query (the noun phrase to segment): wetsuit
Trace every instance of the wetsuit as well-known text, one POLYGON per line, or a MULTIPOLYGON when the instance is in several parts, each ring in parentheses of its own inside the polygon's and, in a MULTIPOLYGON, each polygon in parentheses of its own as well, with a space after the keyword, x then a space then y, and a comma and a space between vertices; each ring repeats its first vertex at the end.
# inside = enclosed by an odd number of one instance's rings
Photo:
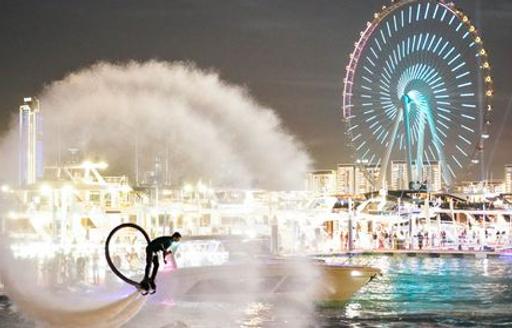
POLYGON ((149 287, 147 285, 148 282, 153 290, 155 287, 154 281, 158 271, 159 265, 158 254, 159 250, 163 252, 163 257, 164 261, 167 254, 171 253, 170 248, 174 242, 171 236, 163 236, 157 238, 150 242, 146 248, 146 263, 144 279, 141 284, 143 288, 149 287), (153 269, 149 277, 151 266, 153 263, 153 269))

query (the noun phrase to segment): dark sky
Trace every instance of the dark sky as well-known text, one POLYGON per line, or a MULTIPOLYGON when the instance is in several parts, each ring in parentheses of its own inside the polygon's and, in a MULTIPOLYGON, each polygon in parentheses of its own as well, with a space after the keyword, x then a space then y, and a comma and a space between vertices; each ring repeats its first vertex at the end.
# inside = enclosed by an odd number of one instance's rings
MULTIPOLYGON (((384 0, 259 0, 218 1, 206 0, 123 1, 68 0, 56 1, 50 0, 40 1, 0 0, 0 130, 5 131, 9 115, 15 114, 23 96, 37 94, 45 85, 62 78, 68 73, 101 60, 105 61, 124 62, 133 59, 142 61, 151 59, 192 61, 202 68, 211 68, 219 72, 222 78, 232 83, 244 85, 259 102, 274 109, 281 116, 287 129, 305 144, 319 168, 334 167, 336 163, 351 160, 345 144, 344 126, 340 119, 341 97, 341 85, 347 60, 360 31, 376 10, 390 1, 384 0)), ((506 119, 507 105, 512 94, 512 0, 462 0, 454 2, 468 13, 482 33, 490 56, 496 87, 496 114, 493 125, 494 134, 488 147, 489 151, 494 147, 493 166, 496 178, 503 176, 503 165, 512 162, 512 114, 506 119)))

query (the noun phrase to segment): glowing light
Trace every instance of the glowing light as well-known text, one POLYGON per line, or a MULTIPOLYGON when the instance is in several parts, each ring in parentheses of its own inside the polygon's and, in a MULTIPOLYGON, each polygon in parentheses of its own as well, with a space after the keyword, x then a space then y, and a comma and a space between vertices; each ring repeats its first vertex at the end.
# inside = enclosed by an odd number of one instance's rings
POLYGON ((73 193, 75 190, 73 186, 71 185, 64 185, 61 189, 63 193, 73 193))
POLYGON ((88 169, 92 168, 92 162, 88 161, 84 161, 81 166, 86 169, 88 169))
POLYGON ((351 276, 354 277, 364 276, 363 275, 363 273, 359 271, 355 270, 352 270, 351 272, 351 276))
POLYGON ((100 161, 97 165, 97 168, 102 170, 107 168, 108 166, 108 164, 107 163, 102 161, 101 163, 100 161))
POLYGON ((183 190, 185 193, 189 193, 193 192, 194 188, 193 187, 191 184, 185 184, 183 188, 183 190))
POLYGON ((456 79, 459 79, 470 74, 470 72, 468 71, 466 72, 456 76, 456 79))
POLYGON ((197 190, 201 193, 207 193, 208 191, 208 187, 201 182, 198 182, 197 186, 197 190))
POLYGON ((452 17, 449 22, 449 24, 450 26, 453 22, 455 18, 455 16, 452 16, 452 17))
POLYGON ((465 83, 458 85, 458 88, 463 88, 463 87, 472 85, 472 82, 469 82, 465 83))
POLYGON ((1 186, 1 191, 5 193, 7 193, 11 190, 10 186, 4 184, 4 185, 1 186))
POLYGON ((447 9, 445 8, 441 18, 440 21, 443 22, 445 17, 447 13, 447 9))
POLYGON ((43 195, 47 196, 51 195, 53 190, 51 186, 47 184, 45 184, 40 187, 40 193, 43 195))

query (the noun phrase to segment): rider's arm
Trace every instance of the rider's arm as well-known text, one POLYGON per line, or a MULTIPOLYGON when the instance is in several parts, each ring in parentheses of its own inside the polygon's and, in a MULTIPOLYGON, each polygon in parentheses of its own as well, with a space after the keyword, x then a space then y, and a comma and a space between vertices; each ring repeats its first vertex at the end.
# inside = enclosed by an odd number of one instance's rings
POLYGON ((162 251, 163 259, 164 264, 167 264, 166 257, 168 253, 165 249, 162 251))

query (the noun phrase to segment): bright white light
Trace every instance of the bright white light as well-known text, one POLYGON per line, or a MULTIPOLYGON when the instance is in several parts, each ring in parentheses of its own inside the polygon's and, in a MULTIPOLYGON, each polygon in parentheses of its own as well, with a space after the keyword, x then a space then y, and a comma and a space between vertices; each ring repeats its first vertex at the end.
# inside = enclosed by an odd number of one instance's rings
POLYGON ((208 190, 207 186, 205 186, 202 182, 198 182, 197 186, 197 190, 201 193, 206 193, 208 190))
POLYGON ((10 191, 10 187, 7 185, 2 185, 1 187, 1 191, 5 193, 9 192, 10 191))
POLYGON ((351 276, 354 277, 358 277, 363 275, 363 273, 359 271, 355 270, 354 270, 352 271, 351 272, 351 276))
POLYGON ((47 196, 50 195, 51 195, 52 191, 52 187, 50 185, 46 184, 45 184, 40 187, 40 193, 47 196))
POLYGON ((101 170, 103 170, 107 168, 108 167, 108 163, 107 163, 103 161, 101 163, 100 161, 97 165, 97 168, 101 170))
POLYGON ((187 193, 189 193, 193 191, 193 186, 189 184, 185 184, 183 188, 183 191, 187 193))
POLYGON ((121 192, 125 192, 126 193, 132 191, 132 188, 128 185, 122 185, 121 188, 121 192))
POLYGON ((88 169, 92 168, 92 163, 89 161, 84 161, 81 166, 86 169, 88 169))
POLYGON ((96 163, 95 163, 88 160, 86 161, 84 161, 81 165, 82 168, 87 169, 97 169, 102 170, 107 168, 109 164, 103 161, 96 163))
POLYGON ((72 193, 74 191, 74 187, 70 185, 65 185, 61 188, 62 192, 67 193, 72 193))
POLYGON ((255 239, 257 237, 257 233, 253 230, 249 230, 246 234, 249 239, 255 239))

